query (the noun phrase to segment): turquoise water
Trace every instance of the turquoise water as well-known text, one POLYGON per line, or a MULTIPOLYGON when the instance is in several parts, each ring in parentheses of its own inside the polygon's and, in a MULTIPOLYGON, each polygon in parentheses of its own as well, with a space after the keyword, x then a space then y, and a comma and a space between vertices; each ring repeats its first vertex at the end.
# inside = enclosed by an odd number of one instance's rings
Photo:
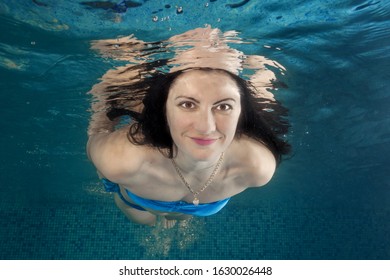
POLYGON ((84 4, 79 1, 14 1, 0 0, 0 119, 2 134, 0 141, 0 218, 0 259, 390 259, 390 195, 389 168, 390 120, 389 116, 390 80, 390 1, 242 1, 238 0, 196 1, 133 1, 135 7, 125 7, 120 5, 84 4), (115 207, 109 195, 105 194, 85 153, 86 131, 89 119, 90 96, 86 94, 104 73, 119 63, 103 57, 90 50, 90 41, 132 35, 145 41, 159 41, 206 24, 223 31, 234 30, 253 44, 236 46, 247 54, 258 54, 279 62, 286 68, 285 76, 279 77, 289 87, 274 94, 290 111, 291 131, 288 136, 294 149, 294 156, 282 163, 273 180, 265 188, 248 191, 234 198, 222 212, 208 218, 197 218, 172 230, 165 230, 160 227, 151 229, 129 223, 115 207))

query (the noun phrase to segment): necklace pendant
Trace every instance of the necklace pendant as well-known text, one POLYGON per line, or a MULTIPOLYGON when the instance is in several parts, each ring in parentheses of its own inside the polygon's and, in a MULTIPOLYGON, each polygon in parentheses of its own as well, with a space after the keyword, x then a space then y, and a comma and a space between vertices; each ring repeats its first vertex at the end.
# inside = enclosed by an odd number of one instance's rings
POLYGON ((199 199, 195 197, 193 201, 193 203, 196 207, 197 206, 199 205, 199 199))
POLYGON ((211 184, 221 165, 223 161, 224 155, 224 153, 221 153, 221 155, 211 174, 206 182, 200 190, 196 191, 194 191, 185 179, 180 169, 173 158, 172 157, 171 161, 177 173, 184 184, 188 189, 194 196, 193 203, 194 207, 199 205, 199 200, 197 196, 202 192, 211 184))

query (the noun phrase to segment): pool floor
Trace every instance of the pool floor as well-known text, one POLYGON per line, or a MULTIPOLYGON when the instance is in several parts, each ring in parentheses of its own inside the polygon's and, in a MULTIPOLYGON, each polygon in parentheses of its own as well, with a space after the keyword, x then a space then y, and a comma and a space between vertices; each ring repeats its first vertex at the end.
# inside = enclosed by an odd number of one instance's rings
POLYGON ((172 229, 163 229, 160 224, 152 228, 131 223, 111 204, 101 206, 69 204, 52 207, 30 209, 24 208, 2 209, 0 224, 1 246, 0 259, 54 259, 59 260, 76 259, 107 259, 116 260, 121 259, 138 260, 153 259, 220 259, 386 259, 390 258, 388 211, 383 212, 351 209, 350 211, 330 209, 281 209, 269 207, 244 209, 235 205, 230 205, 214 216, 203 218, 195 218, 178 224, 172 229))

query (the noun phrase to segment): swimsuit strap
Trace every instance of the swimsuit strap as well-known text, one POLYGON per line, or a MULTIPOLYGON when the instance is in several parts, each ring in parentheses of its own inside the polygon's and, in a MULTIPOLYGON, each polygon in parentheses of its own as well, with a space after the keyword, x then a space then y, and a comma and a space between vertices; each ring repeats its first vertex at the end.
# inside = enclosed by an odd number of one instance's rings
POLYGON ((147 210, 140 206, 132 203, 125 199, 120 191, 119 185, 110 181, 107 179, 103 178, 102 181, 106 191, 109 192, 117 193, 123 202, 129 206, 138 210, 143 211, 147 211, 147 210))

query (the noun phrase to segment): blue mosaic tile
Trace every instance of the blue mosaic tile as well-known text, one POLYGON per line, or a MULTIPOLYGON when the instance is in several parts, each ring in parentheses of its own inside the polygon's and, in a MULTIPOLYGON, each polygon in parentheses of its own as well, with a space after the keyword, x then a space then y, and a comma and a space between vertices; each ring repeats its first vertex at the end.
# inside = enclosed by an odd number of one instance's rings
POLYGON ((38 208, 32 209, 25 208, 1 209, 0 235, 1 239, 0 259, 130 259, 347 259, 390 259, 389 211, 347 211, 324 209, 309 209, 245 208, 232 204, 216 215, 204 218, 193 218, 168 230, 158 226, 153 228, 134 224, 128 221, 112 203, 106 203, 98 207, 92 204, 38 208))

